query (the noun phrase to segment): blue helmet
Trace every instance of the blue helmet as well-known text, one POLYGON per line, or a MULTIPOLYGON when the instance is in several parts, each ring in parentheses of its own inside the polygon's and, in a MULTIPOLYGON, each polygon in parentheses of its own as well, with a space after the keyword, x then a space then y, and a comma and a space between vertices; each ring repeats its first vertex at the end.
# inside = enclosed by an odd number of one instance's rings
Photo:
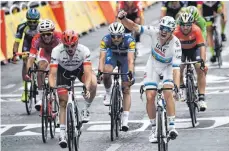
POLYGON ((26 14, 26 18, 29 20, 39 20, 40 18, 40 14, 38 10, 34 8, 30 8, 27 12, 26 14))

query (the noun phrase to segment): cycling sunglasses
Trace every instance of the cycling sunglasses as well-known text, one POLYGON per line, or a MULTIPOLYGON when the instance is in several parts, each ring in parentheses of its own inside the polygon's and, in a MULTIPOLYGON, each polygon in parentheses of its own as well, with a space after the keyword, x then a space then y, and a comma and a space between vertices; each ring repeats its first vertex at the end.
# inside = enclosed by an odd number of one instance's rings
POLYGON ((76 44, 70 45, 65 45, 64 43, 64 47, 67 48, 73 48, 77 45, 76 44))
POLYGON ((192 25, 192 23, 180 23, 180 27, 181 26, 191 27, 192 25))
POLYGON ((160 31, 172 32, 173 30, 169 27, 165 27, 167 26, 160 25, 160 31))
POLYGON ((111 38, 113 39, 117 38, 118 39, 124 36, 122 35, 124 34, 111 34, 111 38))
POLYGON ((51 32, 47 32, 45 33, 41 33, 41 36, 50 36, 54 34, 51 32))
POLYGON ((27 23, 30 24, 38 24, 40 22, 37 20, 28 20, 27 23))

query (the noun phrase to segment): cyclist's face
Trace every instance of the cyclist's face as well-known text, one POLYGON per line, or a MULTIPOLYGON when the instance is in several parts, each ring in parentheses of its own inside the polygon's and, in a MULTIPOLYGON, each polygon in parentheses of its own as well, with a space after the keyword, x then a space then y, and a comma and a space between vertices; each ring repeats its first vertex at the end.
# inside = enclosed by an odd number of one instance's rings
POLYGON ((75 54, 76 48, 78 44, 79 43, 74 43, 76 44, 68 45, 64 45, 64 47, 68 54, 72 56, 73 55, 75 54))
POLYGON ((112 41, 115 45, 119 45, 122 41, 123 39, 123 35, 121 34, 111 34, 112 41))
POLYGON ((35 30, 37 28, 39 21, 35 20, 27 20, 27 25, 28 25, 30 29, 35 30))
POLYGON ((181 31, 185 34, 187 34, 191 31, 192 27, 192 23, 185 23, 187 24, 182 24, 180 25, 181 31))
POLYGON ((134 1, 128 1, 126 2, 129 7, 132 6, 133 2, 134 1))
POLYGON ((160 38, 163 39, 168 39, 171 35, 173 31, 168 27, 164 26, 161 25, 160 28, 160 38))
POLYGON ((180 7, 179 2, 180 1, 172 1, 171 3, 171 7, 174 9, 176 9, 180 7))
POLYGON ((50 43, 53 37, 53 32, 47 32, 45 33, 41 33, 41 37, 44 42, 48 44, 49 43, 50 43))

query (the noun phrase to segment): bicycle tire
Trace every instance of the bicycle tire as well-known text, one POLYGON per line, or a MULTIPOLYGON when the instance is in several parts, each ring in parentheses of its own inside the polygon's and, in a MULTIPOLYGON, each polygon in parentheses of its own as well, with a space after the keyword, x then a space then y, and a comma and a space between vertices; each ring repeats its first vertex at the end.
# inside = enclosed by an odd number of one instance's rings
MULTIPOLYGON (((50 125, 50 135, 52 139, 53 137, 54 139, 56 130, 56 126, 57 122, 56 124, 57 114, 58 116, 57 111, 56 113, 58 107, 57 107, 58 105, 56 101, 57 101, 54 95, 54 98, 50 104, 49 104, 50 106, 49 107, 50 125)), ((50 96, 50 100, 52 99, 50 96)), ((51 94, 50 95, 51 97, 51 94)))
POLYGON ((116 111, 115 122, 115 129, 116 137, 119 137, 119 131, 121 128, 121 103, 120 105, 121 101, 121 98, 120 91, 115 91, 118 93, 116 95, 118 99, 117 100, 116 105, 116 109, 117 113, 116 111))
POLYGON ((116 111, 115 113, 115 108, 116 102, 115 104, 116 96, 116 89, 117 88, 113 87, 112 93, 111 97, 112 95, 111 100, 111 107, 110 105, 111 109, 110 115, 111 119, 111 127, 110 131, 111 141, 115 140, 114 139, 115 124, 115 115, 116 111))
POLYGON ((216 56, 218 63, 219 68, 221 68, 222 64, 222 56, 221 55, 222 43, 220 43, 219 36, 219 35, 216 29, 214 27, 214 40, 215 50, 216 56))
POLYGON ((157 131, 157 133, 158 137, 157 135, 158 145, 158 151, 166 151, 166 145, 164 140, 162 139, 164 139, 163 134, 162 123, 163 125, 162 116, 165 116, 161 114, 164 112, 162 112, 162 108, 160 106, 157 111, 157 116, 158 120, 157 123, 158 121, 157 126, 158 126, 157 131))
POLYGON ((194 90, 194 84, 192 80, 188 77, 187 80, 187 99, 188 99, 187 101, 189 109, 191 120, 193 128, 194 126, 195 128, 197 120, 196 117, 196 109, 194 94, 195 93, 194 90))
POLYGON ((74 141, 75 151, 79 151, 79 141, 81 133, 81 131, 82 123, 80 119, 82 119, 80 117, 80 113, 78 109, 77 105, 75 105, 75 113, 76 125, 77 123, 76 128, 77 132, 75 137, 74 138, 75 140, 74 141))
MULTIPOLYGON (((26 98, 25 103, 26 111, 28 115, 30 115, 32 110, 32 95, 30 94, 32 94, 30 90, 29 92, 28 90, 28 82, 25 81, 25 91, 24 89, 25 93, 25 100, 26 98), (28 91, 29 93, 28 95, 28 91)), ((31 90, 32 86, 32 84, 30 87, 31 90)))
POLYGON ((48 104, 46 94, 46 90, 43 91, 42 99, 42 103, 41 107, 42 106, 41 110, 41 114, 42 118, 41 117, 42 123, 42 128, 41 126, 42 130, 42 137, 43 143, 46 143, 47 141, 47 137, 48 121, 48 104))
POLYGON ((74 125, 73 117, 72 108, 72 104, 68 104, 67 109, 67 129, 68 145, 69 151, 73 151, 74 141, 74 130, 75 132, 74 125))

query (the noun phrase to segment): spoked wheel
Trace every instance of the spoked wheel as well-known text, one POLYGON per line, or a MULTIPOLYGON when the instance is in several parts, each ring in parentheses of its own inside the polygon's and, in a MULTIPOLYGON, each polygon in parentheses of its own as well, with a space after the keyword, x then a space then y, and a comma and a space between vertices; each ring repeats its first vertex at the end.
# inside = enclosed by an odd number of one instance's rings
POLYGON ((41 113, 42 119, 41 117, 42 121, 42 139, 45 144, 47 141, 47 137, 48 121, 48 101, 46 95, 46 91, 44 90, 42 98, 42 104, 41 113))
POLYGON ((67 109, 67 131, 68 141, 68 145, 69 151, 73 151, 74 149, 74 145, 76 142, 75 133, 74 122, 73 118, 74 114, 73 116, 72 104, 68 104, 67 109))
POLYGON ((49 105, 50 119, 49 118, 50 122, 49 120, 50 124, 50 132, 51 138, 54 138, 55 136, 55 132, 57 131, 55 131, 57 126, 55 125, 57 125, 58 111, 59 109, 56 98, 56 95, 53 95, 53 98, 52 98, 50 93, 50 97, 49 99, 50 103, 49 105), (52 99, 54 100, 51 100, 52 99))
POLYGON ((158 128, 157 133, 158 137, 157 135, 158 145, 158 151, 166 151, 168 150, 168 146, 167 137, 163 135, 163 131, 164 131, 167 129, 163 130, 163 127, 165 127, 165 124, 163 120, 162 121, 162 116, 164 116, 162 111, 162 108, 159 107, 157 112, 158 124, 157 122, 158 128))
POLYGON ((24 89, 25 93, 25 98, 26 100, 25 101, 26 111, 29 116, 31 114, 33 101, 32 102, 33 98, 33 94, 32 96, 33 89, 33 85, 31 83, 30 88, 29 90, 28 88, 28 82, 25 82, 25 91, 24 89))
POLYGON ((75 140, 74 141, 75 151, 79 151, 79 141, 81 133, 81 128, 82 124, 79 113, 77 106, 75 108, 75 113, 76 119, 75 117, 76 121, 76 125, 77 124, 76 128, 77 132, 75 137, 74 138, 75 140))
POLYGON ((219 68, 221 68, 222 64, 222 58, 221 53, 222 47, 222 43, 219 38, 219 35, 215 28, 214 29, 214 42, 215 48, 216 56, 218 63, 219 68))
POLYGON ((196 115, 196 108, 194 95, 195 91, 194 93, 194 87, 193 87, 194 85, 190 79, 188 78, 187 82, 188 81, 187 87, 188 85, 187 90, 187 99, 188 99, 187 101, 189 109, 191 119, 192 123, 192 126, 195 127, 196 125, 197 120, 196 115))
POLYGON ((119 137, 119 132, 121 129, 121 116, 122 112, 121 103, 121 101, 122 103, 121 98, 119 93, 118 95, 119 91, 116 96, 117 96, 118 99, 117 100, 116 105, 117 103, 116 108, 116 112, 117 110, 115 121, 115 127, 116 137, 119 137))
POLYGON ((111 121, 111 130, 110 128, 111 141, 115 140, 114 139, 114 135, 116 127, 116 121, 115 117, 116 111, 115 113, 116 109, 116 100, 115 102, 116 98, 116 94, 115 96, 116 92, 116 90, 117 89, 113 88, 111 100, 111 109, 110 113, 111 121))
POLYGON ((216 56, 218 63, 219 68, 221 68, 222 64, 222 58, 220 50, 221 51, 218 47, 218 49, 216 49, 216 56))

